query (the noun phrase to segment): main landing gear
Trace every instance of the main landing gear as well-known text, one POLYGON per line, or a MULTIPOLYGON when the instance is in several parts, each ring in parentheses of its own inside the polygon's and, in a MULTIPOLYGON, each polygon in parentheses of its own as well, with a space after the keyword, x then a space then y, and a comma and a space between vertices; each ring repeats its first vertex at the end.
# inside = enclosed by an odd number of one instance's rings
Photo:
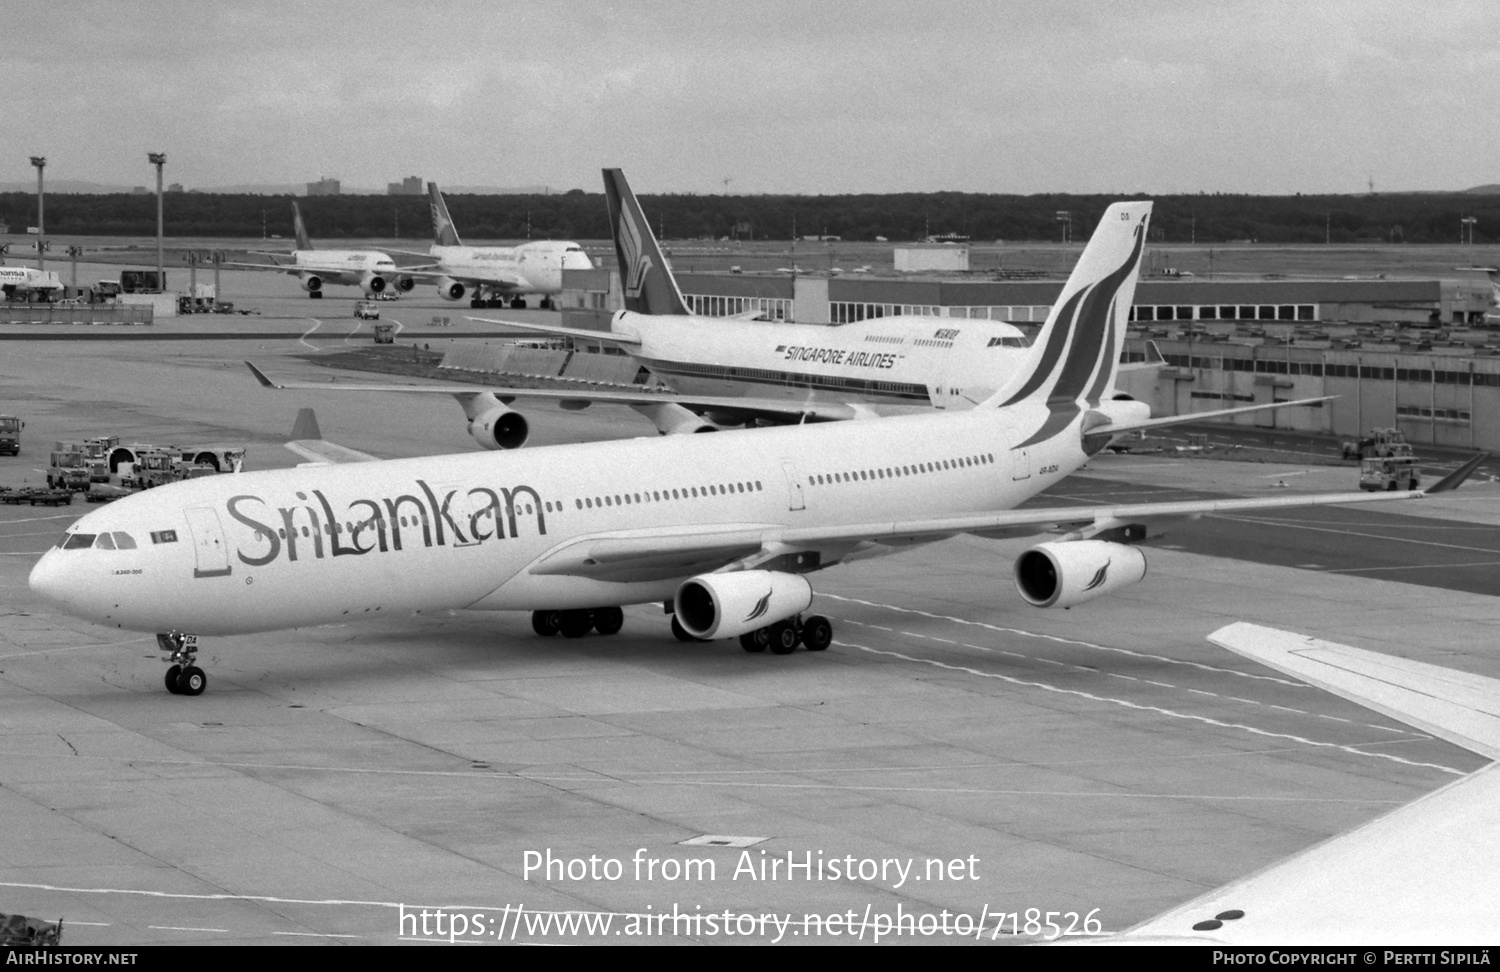
POLYGON ((792 653, 800 643, 810 651, 825 651, 832 642, 832 624, 826 617, 815 615, 804 619, 799 615, 741 635, 739 639, 742 648, 747 652, 758 653, 770 648, 773 654, 783 655, 792 653))
POLYGON ((604 608, 563 610, 533 611, 532 616, 532 626, 537 635, 548 636, 559 634, 569 638, 580 638, 595 630, 602 635, 612 635, 618 633, 623 626, 624 617, 622 609, 617 606, 604 608))
POLYGON ((198 648, 196 635, 177 632, 157 633, 158 649, 168 653, 167 661, 171 663, 165 674, 165 686, 170 693, 191 696, 201 695, 206 687, 206 674, 194 664, 198 648))

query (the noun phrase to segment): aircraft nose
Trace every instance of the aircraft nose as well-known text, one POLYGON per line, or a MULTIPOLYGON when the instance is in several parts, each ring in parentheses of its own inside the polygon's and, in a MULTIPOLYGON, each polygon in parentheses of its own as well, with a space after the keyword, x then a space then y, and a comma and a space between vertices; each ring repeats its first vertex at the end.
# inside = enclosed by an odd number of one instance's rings
POLYGON ((30 574, 28 583, 31 590, 44 599, 60 607, 67 607, 72 597, 68 575, 56 549, 47 551, 33 568, 30 574))

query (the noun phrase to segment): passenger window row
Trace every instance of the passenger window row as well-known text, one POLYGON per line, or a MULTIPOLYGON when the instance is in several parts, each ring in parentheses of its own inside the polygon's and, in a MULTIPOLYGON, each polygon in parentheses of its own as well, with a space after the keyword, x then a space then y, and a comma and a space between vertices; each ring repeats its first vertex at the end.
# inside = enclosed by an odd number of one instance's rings
POLYGON ((899 466, 812 475, 810 479, 813 485, 830 485, 842 483, 923 475, 975 466, 993 464, 995 460, 993 454, 987 454, 899 466))
POLYGON ((588 509, 686 500, 763 491, 762 481, 742 482, 645 491, 575 499, 575 508, 588 509))

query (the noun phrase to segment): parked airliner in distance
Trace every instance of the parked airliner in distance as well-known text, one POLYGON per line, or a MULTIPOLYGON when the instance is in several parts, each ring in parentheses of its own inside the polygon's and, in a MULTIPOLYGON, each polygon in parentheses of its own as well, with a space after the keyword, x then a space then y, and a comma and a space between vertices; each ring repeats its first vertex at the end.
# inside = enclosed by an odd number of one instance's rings
MULTIPOLYGON (((872 319, 836 327, 690 315, 670 268, 622 171, 608 168, 602 175, 626 303, 607 332, 475 318, 571 338, 620 346, 659 377, 677 394, 605 389, 497 389, 476 393, 423 385, 278 383, 251 366, 261 384, 273 388, 454 394, 464 411, 471 436, 486 449, 518 448, 529 439, 530 422, 510 405, 517 399, 553 400, 574 408, 596 403, 624 404, 648 418, 662 434, 713 432, 724 426, 748 424, 772 425, 868 418, 944 409, 968 409, 991 395, 1023 366, 1031 345, 1021 330, 1006 322, 913 316, 872 319)), ((1099 409, 1116 422, 1150 417, 1149 406, 1111 388, 1099 409)), ((1262 405, 1197 413, 1201 420, 1267 407, 1262 405)), ((433 186, 434 221, 451 227, 433 186)), ((1155 353, 1154 360, 1124 367, 1157 367, 1162 359, 1155 353)))
MULTIPOLYGON (((1112 421, 1100 408, 1115 376, 1146 236, 1150 202, 1110 205, 1020 369, 1006 386, 971 410, 716 434, 607 441, 518 451, 318 465, 183 481, 131 496, 82 517, 29 575, 32 590, 62 611, 111 627, 154 632, 171 662, 166 687, 189 695, 202 692, 207 676, 194 664, 199 637, 332 623, 402 612, 527 609, 538 634, 615 633, 624 622, 620 605, 661 602, 673 613, 673 632, 686 641, 738 637, 747 651, 825 650, 833 637, 827 618, 803 616, 813 601, 809 575, 823 568, 965 533, 1024 536, 1065 525, 1062 535, 1022 552, 1013 569, 1021 598, 1039 607, 1071 607, 1144 578, 1145 556, 1134 544, 1168 521, 1217 511, 1421 498, 1419 491, 1017 510, 1019 504, 1075 471, 1112 436, 1143 425, 1112 421)), ((1426 491, 1449 490, 1478 464, 1477 458, 1426 491)), ((1147 425, 1172 424, 1192 417, 1144 420, 1147 425)))
POLYGON ((398 268, 392 258, 384 252, 373 250, 335 250, 315 248, 310 239, 297 203, 293 200, 294 228, 297 248, 289 253, 255 252, 278 261, 289 258, 291 263, 258 264, 252 263, 227 263, 223 266, 239 269, 265 269, 282 270, 299 278, 302 287, 312 299, 322 298, 324 284, 358 286, 368 296, 387 292, 409 292, 416 284, 415 276, 398 268))
POLYGON ((16 293, 38 292, 49 295, 54 292, 62 290, 64 286, 57 273, 23 266, 2 265, 0 269, 0 290, 7 300, 14 299, 16 293))
POLYGON ((445 300, 457 301, 470 294, 471 307, 499 307, 508 300, 512 308, 525 308, 527 294, 541 296, 540 306, 549 309, 555 306, 551 298, 562 291, 563 270, 590 270, 593 265, 579 244, 573 242, 549 240, 523 243, 510 247, 475 247, 462 245, 437 184, 428 182, 428 190, 435 240, 426 255, 437 262, 419 269, 437 271, 426 275, 435 279, 439 295, 445 300))

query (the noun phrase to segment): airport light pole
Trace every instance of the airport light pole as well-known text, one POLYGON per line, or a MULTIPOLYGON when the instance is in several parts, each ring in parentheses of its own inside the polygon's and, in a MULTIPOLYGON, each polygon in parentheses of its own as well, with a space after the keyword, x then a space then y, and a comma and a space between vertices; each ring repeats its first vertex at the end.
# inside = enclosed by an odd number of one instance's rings
POLYGON ((157 224, 157 284, 159 292, 164 292, 163 241, 164 230, 163 211, 163 168, 166 161, 165 153, 148 152, 148 159, 156 168, 157 224))
POLYGON ((44 190, 44 170, 46 163, 46 156, 34 156, 29 158, 31 163, 37 170, 38 178, 38 236, 37 243, 38 265, 39 271, 45 269, 44 190))

